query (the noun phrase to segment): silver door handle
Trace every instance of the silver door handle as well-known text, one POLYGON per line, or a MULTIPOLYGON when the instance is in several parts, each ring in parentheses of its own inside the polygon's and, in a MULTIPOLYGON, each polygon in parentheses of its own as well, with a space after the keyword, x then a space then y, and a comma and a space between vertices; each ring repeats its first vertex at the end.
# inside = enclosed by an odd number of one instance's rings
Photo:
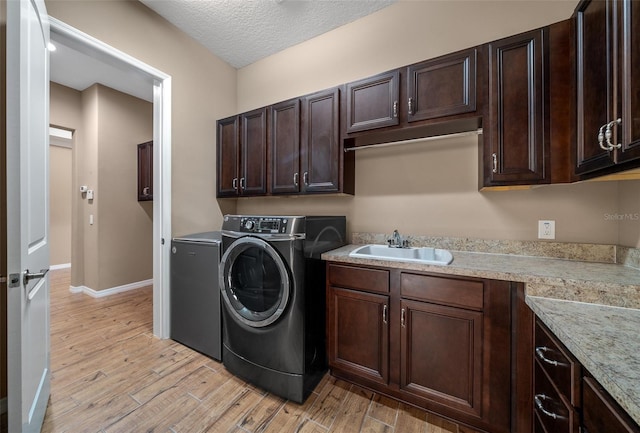
POLYGON ((40 272, 36 273, 30 273, 28 269, 26 269, 23 273, 23 284, 26 288, 30 280, 44 278, 47 273, 49 272, 49 268, 45 268, 47 269, 41 269, 40 272))

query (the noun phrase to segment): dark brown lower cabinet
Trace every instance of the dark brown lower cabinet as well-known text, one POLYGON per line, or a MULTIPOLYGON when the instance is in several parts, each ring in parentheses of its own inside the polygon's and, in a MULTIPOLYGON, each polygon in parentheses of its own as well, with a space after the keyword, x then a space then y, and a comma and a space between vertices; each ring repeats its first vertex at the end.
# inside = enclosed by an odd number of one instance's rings
POLYGON ((566 348, 538 318, 535 325, 534 372, 534 433, 640 433, 640 428, 624 411, 602 387, 581 365, 566 348))
POLYGON ((378 268, 329 263, 327 267, 327 337, 329 365, 333 375, 480 430, 501 433, 511 432, 512 351, 511 334, 514 285, 509 282, 457 277, 387 268, 378 268))
POLYGON ((629 417, 608 394, 597 381, 590 377, 583 377, 583 421, 582 432, 587 433, 636 433, 640 432, 640 427, 632 420, 629 417))

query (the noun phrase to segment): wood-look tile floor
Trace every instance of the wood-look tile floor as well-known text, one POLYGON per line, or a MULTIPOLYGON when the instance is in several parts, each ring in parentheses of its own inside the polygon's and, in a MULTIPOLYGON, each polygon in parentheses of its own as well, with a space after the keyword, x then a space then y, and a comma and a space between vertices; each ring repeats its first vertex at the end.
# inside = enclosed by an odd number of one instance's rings
POLYGON ((97 299, 69 292, 70 270, 59 270, 51 272, 51 344, 52 390, 42 432, 244 432, 311 432, 459 433, 471 431, 435 416, 327 375, 302 406, 261 391, 228 373, 222 364, 171 340, 160 340, 152 336, 152 291, 151 287, 97 299))

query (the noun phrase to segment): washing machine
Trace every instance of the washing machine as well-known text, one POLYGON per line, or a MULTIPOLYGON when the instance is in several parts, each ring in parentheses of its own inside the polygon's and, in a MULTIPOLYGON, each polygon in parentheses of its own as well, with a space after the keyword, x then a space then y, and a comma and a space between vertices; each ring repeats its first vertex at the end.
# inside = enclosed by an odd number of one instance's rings
POLYGON ((326 370, 325 319, 325 265, 319 256, 324 252, 344 245, 346 236, 346 217, 308 216, 265 216, 225 215, 221 231, 222 253, 219 273, 222 302, 223 334, 223 363, 230 372, 267 391, 301 404, 317 384, 326 370))

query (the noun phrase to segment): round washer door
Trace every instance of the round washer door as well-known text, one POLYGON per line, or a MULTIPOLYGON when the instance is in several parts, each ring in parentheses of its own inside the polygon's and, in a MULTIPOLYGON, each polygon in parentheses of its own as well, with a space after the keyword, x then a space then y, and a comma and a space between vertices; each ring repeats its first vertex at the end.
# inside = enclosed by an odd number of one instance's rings
POLYGON ((285 309, 290 296, 290 279, 288 270, 283 260, 276 250, 268 243, 259 238, 247 236, 240 238, 231 244, 221 259, 219 276, 222 297, 227 309, 237 320, 251 327, 264 327, 274 322, 281 316, 285 309))

